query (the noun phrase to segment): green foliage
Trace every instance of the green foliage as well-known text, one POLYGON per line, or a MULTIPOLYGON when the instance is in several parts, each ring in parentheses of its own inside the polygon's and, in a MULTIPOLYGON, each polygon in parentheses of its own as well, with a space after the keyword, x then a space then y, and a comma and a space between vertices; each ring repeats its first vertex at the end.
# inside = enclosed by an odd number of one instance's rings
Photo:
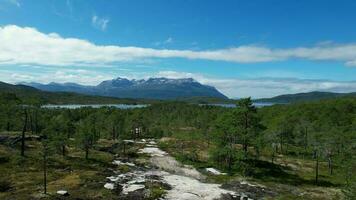
POLYGON ((85 158, 88 159, 89 150, 92 149, 99 138, 98 131, 96 126, 97 120, 95 115, 91 115, 79 122, 78 129, 76 136, 77 145, 85 151, 85 158))
POLYGON ((260 123, 260 119, 257 114, 257 110, 252 104, 252 102, 250 98, 238 100, 237 103, 237 107, 228 112, 225 113, 219 117, 216 123, 216 129, 218 133, 217 138, 217 148, 213 152, 213 157, 216 162, 220 165, 227 167, 228 171, 231 172, 234 165, 238 162, 237 166, 244 175, 248 174, 248 168, 242 160, 247 159, 248 150, 248 146, 252 144, 257 145, 256 139, 263 129, 264 128, 260 123), (236 148, 238 144, 242 145, 243 154, 241 153, 239 148, 236 148))
POLYGON ((349 200, 353 200, 356 199, 356 181, 351 181, 353 182, 348 183, 343 190, 342 189, 344 196, 345 194, 345 199, 349 200))
MULTIPOLYGON (((20 102, 27 102, 28 106, 29 122, 25 130, 27 136, 46 136, 47 141, 41 138, 53 151, 48 151, 50 169, 54 166, 62 168, 78 167, 82 169, 91 170, 85 163, 97 163, 97 159, 103 160, 95 151, 100 148, 96 144, 104 139, 112 144, 121 144, 123 139, 131 139, 136 137, 131 130, 136 127, 142 128, 142 138, 157 138, 168 137, 173 141, 161 145, 180 161, 186 164, 191 164, 198 168, 214 167, 223 171, 228 171, 230 175, 241 175, 250 177, 266 183, 274 183, 304 186, 314 185, 316 173, 316 162, 318 160, 319 186, 330 187, 344 187, 345 196, 351 196, 354 189, 354 179, 347 179, 354 176, 355 167, 356 115, 356 98, 345 98, 323 101, 285 105, 278 105, 256 109, 248 98, 238 101, 238 107, 232 109, 206 105, 202 106, 180 102, 159 102, 145 108, 125 110, 110 108, 82 108, 73 110, 65 109, 49 109, 39 108, 42 99, 22 99, 21 96, 4 95, 0 101, 0 130, 4 131, 4 138, 18 136, 23 127, 23 107, 20 102), (84 150, 91 157, 85 160, 82 151, 76 153, 75 157, 70 157, 69 153, 72 148, 84 150), (66 151, 66 157, 57 156, 63 152, 63 146, 66 151), (81 162, 73 162, 72 166, 67 163, 80 158, 81 162), (61 162, 53 162, 54 158, 62 158, 61 162)), ((42 162, 41 157, 31 160, 26 157, 15 156, 10 158, 6 155, 0 158, 1 165, 22 167, 36 166, 42 162)), ((127 149, 125 156, 132 157, 137 156, 137 150, 127 149)), ((29 154, 35 145, 27 141, 29 154)), ((10 146, 18 152, 19 143, 10 146)), ((110 146, 102 149, 114 152, 110 146)), ((6 144, 12 143, 11 139, 6 144)))

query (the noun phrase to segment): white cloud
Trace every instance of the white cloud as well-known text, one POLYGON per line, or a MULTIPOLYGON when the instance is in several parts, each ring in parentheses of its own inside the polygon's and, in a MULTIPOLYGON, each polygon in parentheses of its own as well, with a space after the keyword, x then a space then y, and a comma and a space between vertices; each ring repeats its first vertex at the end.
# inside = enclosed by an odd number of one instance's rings
POLYGON ((287 78, 260 78, 250 79, 228 78, 222 78, 212 77, 201 74, 185 72, 167 71, 161 71, 152 73, 144 72, 133 72, 122 71, 114 73, 112 72, 100 72, 90 69, 69 69, 65 68, 57 70, 52 68, 34 69, 35 70, 26 71, 16 70, 18 71, 6 70, 0 70, 0 80, 6 82, 12 83, 25 82, 38 82, 43 83, 56 82, 60 83, 71 82, 87 85, 96 85, 105 80, 109 80, 115 78, 118 76, 130 79, 138 79, 154 77, 179 78, 193 78, 203 84, 214 86, 221 92, 231 98, 240 97, 248 97, 250 96, 254 98, 271 97, 283 94, 289 94, 305 92, 318 91, 343 92, 356 92, 356 81, 343 81, 321 80, 287 78))
MULTIPOLYGON (((278 61, 286 60, 295 58, 299 59, 336 61, 343 62, 349 66, 356 66, 356 44, 328 45, 317 46, 308 48, 304 47, 281 49, 274 49, 258 46, 241 46, 232 48, 200 51, 184 50, 176 50, 145 48, 130 46, 104 45, 97 45, 85 40, 73 38, 64 38, 55 33, 42 33, 33 28, 25 27, 21 27, 14 25, 0 27, 0 65, 9 64, 32 64, 54 66, 99 66, 110 65, 119 62, 136 61, 148 58, 174 58, 197 59, 232 62, 243 63, 252 63, 278 61)), ((108 22, 98 22, 103 20, 94 16, 93 21, 105 28, 108 22)))
POLYGON ((92 18, 92 25, 96 28, 101 29, 99 30, 105 31, 107 27, 107 26, 110 21, 108 18, 103 18, 96 16, 98 15, 93 15, 92 18))
POLYGON ((26 72, 14 71, 4 70, 0 70, 0 80, 6 82, 10 83, 29 82, 33 82, 46 83, 55 82, 59 83, 74 82, 79 84, 90 85, 95 85, 105 80, 109 80, 115 78, 113 75, 99 72, 82 69, 62 69, 58 70, 53 70, 47 71, 42 69, 41 72, 34 72, 30 71, 26 72))
POLYGON ((254 98, 271 97, 283 94, 289 94, 305 92, 318 91, 343 92, 356 92, 356 81, 342 81, 320 80, 306 79, 284 78, 263 78, 251 79, 225 78, 219 78, 209 77, 199 74, 171 71, 161 71, 156 74, 155 77, 180 78, 193 78, 201 83, 213 86, 223 93, 231 98, 238 97, 248 97, 250 96, 254 98))

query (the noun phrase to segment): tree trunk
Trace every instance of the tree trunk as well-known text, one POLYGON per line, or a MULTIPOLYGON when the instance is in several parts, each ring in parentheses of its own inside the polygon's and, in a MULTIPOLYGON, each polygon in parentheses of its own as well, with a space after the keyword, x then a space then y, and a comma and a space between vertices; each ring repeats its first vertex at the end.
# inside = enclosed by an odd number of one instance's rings
POLYGON ((248 147, 246 139, 244 139, 243 144, 244 157, 246 158, 247 154, 248 147))
POLYGON ((35 134, 38 135, 39 134, 38 131, 38 111, 36 108, 35 113, 35 134))
POLYGON ((87 146, 85 149, 85 159, 88 160, 89 150, 89 148, 87 146))
POLYGON ((21 141, 21 156, 25 156, 25 134, 27 126, 28 117, 27 110, 24 111, 25 116, 23 128, 22 132, 21 141))
POLYGON ((123 152, 125 156, 126 153, 126 143, 124 141, 123 146, 123 152))
POLYGON ((112 139, 115 140, 117 139, 117 134, 116 131, 117 133, 116 126, 113 125, 112 130, 112 139))
POLYGON ((319 171, 319 158, 317 154, 316 155, 316 159, 315 174, 315 184, 318 185, 318 177, 319 173, 318 175, 319 171))
POLYGON ((284 133, 281 133, 280 138, 280 153, 283 154, 283 146, 282 148, 283 144, 283 135, 282 134, 284 133))
POLYGON ((272 164, 274 164, 275 152, 275 150, 273 150, 272 155, 272 160, 271 158, 272 164))
POLYGON ((44 194, 47 194, 47 150, 46 148, 48 147, 44 146, 43 159, 43 178, 44 190, 44 194))
POLYGON ((231 174, 232 166, 232 157, 231 152, 229 152, 228 163, 228 168, 229 174, 231 174))
POLYGON ((305 152, 306 152, 308 144, 308 129, 306 126, 305 130, 304 143, 304 148, 305 152))
POLYGON ((66 153, 65 145, 62 145, 62 155, 63 157, 67 154, 66 153))
POLYGON ((10 130, 10 123, 11 122, 7 121, 6 130, 8 133, 10 130))
POLYGON ((328 164, 329 174, 332 175, 333 173, 333 169, 331 155, 328 155, 328 164))
POLYGON ((33 121, 32 117, 33 119, 31 112, 30 113, 29 119, 31 134, 35 133, 34 132, 33 121))

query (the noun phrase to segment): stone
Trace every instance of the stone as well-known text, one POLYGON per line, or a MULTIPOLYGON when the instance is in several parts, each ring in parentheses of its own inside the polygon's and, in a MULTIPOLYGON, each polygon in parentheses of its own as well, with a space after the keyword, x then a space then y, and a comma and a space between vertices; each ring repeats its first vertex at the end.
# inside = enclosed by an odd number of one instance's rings
POLYGON ((226 173, 223 173, 218 170, 214 168, 206 168, 206 171, 212 174, 217 175, 226 175, 226 173))
POLYGON ((112 176, 108 177, 105 177, 108 179, 113 182, 114 182, 118 181, 120 177, 118 176, 114 177, 116 176, 112 176))
POLYGON ((58 195, 65 196, 69 196, 69 195, 68 191, 64 190, 60 190, 56 192, 58 195))
POLYGON ((106 183, 104 186, 104 188, 111 190, 115 189, 114 188, 114 184, 112 183, 106 183))
POLYGON ((128 193, 143 189, 145 188, 145 186, 140 184, 130 184, 128 185, 124 185, 123 188, 123 192, 124 194, 128 194, 128 193))

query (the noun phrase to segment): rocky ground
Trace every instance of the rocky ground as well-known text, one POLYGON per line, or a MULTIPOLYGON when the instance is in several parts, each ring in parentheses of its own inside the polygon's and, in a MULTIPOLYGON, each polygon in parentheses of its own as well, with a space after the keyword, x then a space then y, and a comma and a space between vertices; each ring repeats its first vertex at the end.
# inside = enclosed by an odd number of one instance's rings
MULTIPOLYGON (((266 188, 242 182, 222 185, 218 184, 204 183, 205 176, 201 173, 191 166, 183 165, 178 162, 166 152, 157 147, 156 141, 144 139, 140 141, 135 141, 127 140, 126 143, 140 146, 138 153, 143 156, 134 159, 130 159, 117 157, 113 162, 120 168, 124 168, 128 169, 126 173, 122 173, 122 170, 113 170, 112 176, 108 177, 104 187, 108 189, 117 192, 122 199, 146 199, 199 200, 228 199, 259 199, 266 188)), ((214 169, 208 169, 215 173, 221 173, 214 169)))

